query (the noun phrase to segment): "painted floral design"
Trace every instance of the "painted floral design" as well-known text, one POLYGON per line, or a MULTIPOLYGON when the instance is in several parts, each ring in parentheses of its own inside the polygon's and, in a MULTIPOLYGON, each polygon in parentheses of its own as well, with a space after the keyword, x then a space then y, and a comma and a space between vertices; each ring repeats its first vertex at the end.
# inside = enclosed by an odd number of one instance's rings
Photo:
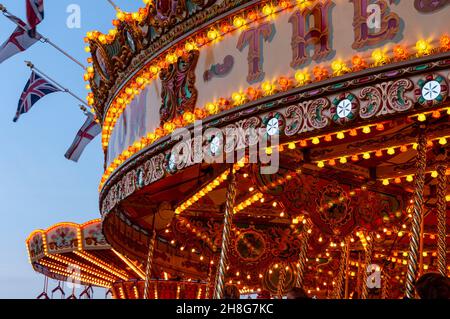
POLYGON ((53 234, 50 237, 49 245, 51 249, 53 249, 60 250, 60 249, 76 247, 77 243, 77 235, 75 230, 69 227, 60 227, 62 228, 57 228, 53 234))
POLYGON ((42 236, 40 233, 32 238, 29 244, 30 254, 31 258, 34 258, 44 253, 44 248, 42 236))
POLYGON ((87 232, 85 239, 86 244, 90 246, 106 245, 107 243, 105 238, 102 232, 101 224, 99 223, 94 226, 91 227, 87 232))

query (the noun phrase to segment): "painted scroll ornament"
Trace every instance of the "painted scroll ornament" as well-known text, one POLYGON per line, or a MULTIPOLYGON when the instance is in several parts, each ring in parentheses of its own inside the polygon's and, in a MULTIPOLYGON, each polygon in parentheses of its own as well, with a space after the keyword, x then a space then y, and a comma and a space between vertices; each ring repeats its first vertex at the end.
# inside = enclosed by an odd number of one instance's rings
POLYGON ((314 199, 316 192, 317 179, 310 175, 302 174, 297 176, 286 182, 285 189, 281 195, 281 202, 287 211, 293 214, 302 214, 306 211, 307 212, 314 210, 314 199))
POLYGON ((375 231, 383 225, 383 217, 392 215, 395 212, 401 209, 400 202, 395 197, 387 195, 379 194, 367 191, 358 192, 353 200, 355 204, 355 208, 354 212, 357 223, 360 227, 368 231, 375 231))
POLYGON ((316 201, 316 213, 310 215, 313 222, 323 233, 331 235, 343 237, 350 233, 355 228, 355 222, 353 208, 351 205, 351 200, 347 192, 336 182, 335 182, 322 186, 319 197, 316 201))
POLYGON ((235 242, 235 249, 241 261, 246 262, 254 262, 260 259, 265 252, 266 248, 266 244, 263 236, 259 232, 252 230, 247 230, 249 231, 242 232, 237 238, 235 242))
POLYGON ((415 0, 414 5, 417 11, 418 11, 422 13, 429 13, 438 11, 450 4, 450 0, 415 0))
POLYGON ((413 107, 414 103, 413 99, 409 98, 409 92, 413 91, 414 85, 412 81, 408 79, 399 79, 399 80, 380 83, 373 86, 366 87, 361 90, 359 94, 359 98, 361 101, 361 105, 359 113, 359 116, 364 119, 368 119, 377 116, 381 116, 394 113, 407 111, 413 107))
POLYGON ((204 81, 206 82, 210 81, 215 77, 219 78, 224 77, 230 73, 234 65, 234 57, 230 55, 226 55, 224 59, 223 63, 220 64, 220 63, 212 65, 209 70, 205 71, 203 77, 204 81))
POLYGON ((265 273, 262 281, 264 289, 275 295, 278 293, 278 288, 281 280, 283 280, 283 293, 288 292, 294 285, 296 277, 296 274, 294 265, 277 264, 273 264, 265 273), (288 267, 283 277, 282 273, 281 268, 283 267, 288 267), (284 279, 280 278, 284 277, 284 279))

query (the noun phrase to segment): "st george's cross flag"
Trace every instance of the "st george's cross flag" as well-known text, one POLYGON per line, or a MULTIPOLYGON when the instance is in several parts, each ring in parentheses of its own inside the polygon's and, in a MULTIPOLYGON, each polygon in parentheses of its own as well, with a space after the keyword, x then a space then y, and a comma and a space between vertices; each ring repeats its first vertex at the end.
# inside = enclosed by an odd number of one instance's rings
POLYGON ((44 0, 26 0, 26 7, 27 19, 29 27, 32 29, 36 28, 36 27, 44 18, 44 0))
POLYGON ((95 137, 101 133, 101 126, 95 121, 94 117, 91 113, 87 113, 87 118, 84 124, 78 132, 72 144, 68 150, 65 155, 66 158, 75 162, 77 162, 81 156, 85 148, 95 137))
POLYGON ((20 98, 17 111, 13 121, 17 122, 21 114, 27 113, 35 103, 39 101, 43 97, 52 93, 61 91, 60 89, 43 78, 33 71, 29 79, 20 98))
POLYGON ((6 60, 16 54, 24 51, 30 47, 40 39, 34 36, 32 30, 26 23, 19 18, 9 13, 5 13, 6 17, 18 25, 18 26, 11 35, 6 42, 3 43, 0 47, 0 64, 6 60))

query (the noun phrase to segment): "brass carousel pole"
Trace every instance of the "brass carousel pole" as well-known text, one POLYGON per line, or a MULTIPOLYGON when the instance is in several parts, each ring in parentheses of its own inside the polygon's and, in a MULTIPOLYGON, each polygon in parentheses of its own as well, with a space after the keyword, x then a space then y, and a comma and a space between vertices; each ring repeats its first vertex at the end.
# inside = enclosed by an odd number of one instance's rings
POLYGON ((447 277, 447 270, 446 253, 447 249, 446 240, 446 201, 447 181, 446 172, 447 166, 441 163, 437 168, 438 175, 437 196, 437 213, 438 243, 437 241, 438 249, 438 259, 437 257, 438 270, 441 275, 447 277))
POLYGON ((219 262, 217 272, 214 295, 214 299, 223 299, 224 291, 225 272, 228 264, 228 257, 232 223, 232 219, 234 211, 234 207, 236 194, 236 181, 233 166, 229 175, 229 182, 226 197, 225 209, 224 226, 223 231, 221 253, 219 262))
POLYGON ((282 262, 279 272, 279 280, 277 290, 277 294, 279 298, 280 299, 284 298, 283 297, 284 290, 287 272, 287 266, 285 266, 282 262))
POLYGON ((339 272, 334 291, 333 295, 335 300, 336 299, 342 299, 344 292, 344 281, 346 277, 347 268, 347 264, 349 259, 350 247, 348 237, 345 241, 344 246, 342 247, 339 272))
POLYGON ((156 240, 155 220, 155 216, 154 214, 153 219, 152 232, 151 239, 150 239, 148 252, 146 269, 144 287, 144 292, 143 299, 149 299, 149 291, 152 272, 152 263, 156 240))
POLYGON ((206 286, 205 299, 209 299, 210 297, 210 287, 213 280, 213 273, 214 263, 213 259, 211 259, 210 264, 208 278, 207 284, 206 286))
POLYGON ((387 268, 386 266, 383 270, 384 274, 383 275, 384 279, 383 277, 382 295, 382 299, 389 299, 389 295, 391 287, 391 285, 390 281, 391 277, 387 268))
POLYGON ((361 292, 361 299, 367 299, 368 297, 368 286, 367 281, 368 275, 367 271, 368 267, 372 264, 372 258, 374 246, 374 237, 372 233, 369 233, 367 240, 367 245, 365 251, 365 255, 364 266, 362 272, 362 280, 361 285, 362 283, 361 292))
POLYGON ((424 258, 423 254, 424 250, 424 235, 423 237, 424 231, 424 219, 425 213, 422 214, 422 218, 420 230, 421 237, 420 235, 419 254, 419 260, 418 273, 417 277, 419 277, 423 274, 424 262, 424 258))
POLYGON ((306 268, 306 263, 308 248, 308 244, 311 234, 312 233, 308 231, 312 228, 312 223, 310 219, 306 219, 306 223, 304 225, 304 230, 302 235, 301 244, 301 248, 297 264, 297 274, 295 283, 295 287, 303 287, 304 275, 306 268))
POLYGON ((362 253, 358 252, 358 267, 357 276, 356 289, 357 299, 361 299, 361 290, 362 292, 361 284, 362 270, 363 270, 361 254, 362 253))
POLYGON ((350 261, 349 263, 350 255, 348 251, 346 258, 346 263, 345 276, 344 293, 344 299, 348 299, 349 297, 349 282, 350 276, 349 272, 350 268, 350 261))
POLYGON ((417 167, 415 183, 414 205, 411 229, 411 233, 406 283, 406 297, 412 300, 415 296, 415 281, 418 273, 420 240, 422 236, 421 227, 423 216, 423 205, 424 201, 423 196, 424 190, 426 163, 426 153, 427 141, 425 128, 420 126, 419 130, 416 165, 417 167))

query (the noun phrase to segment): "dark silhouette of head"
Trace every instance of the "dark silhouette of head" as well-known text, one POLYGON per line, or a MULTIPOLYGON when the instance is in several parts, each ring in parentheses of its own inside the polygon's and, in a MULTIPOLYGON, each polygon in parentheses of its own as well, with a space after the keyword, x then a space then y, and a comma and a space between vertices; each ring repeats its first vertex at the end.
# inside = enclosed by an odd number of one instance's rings
POLYGON ((224 297, 222 298, 227 299, 240 299, 240 294, 239 290, 236 286, 232 285, 227 285, 225 286, 224 297))
POLYGON ((421 299, 450 299, 450 279, 438 273, 427 273, 422 276, 417 280, 416 285, 416 290, 421 299))
POLYGON ((309 297, 303 288, 297 287, 293 287, 287 294, 287 299, 310 299, 309 297))

